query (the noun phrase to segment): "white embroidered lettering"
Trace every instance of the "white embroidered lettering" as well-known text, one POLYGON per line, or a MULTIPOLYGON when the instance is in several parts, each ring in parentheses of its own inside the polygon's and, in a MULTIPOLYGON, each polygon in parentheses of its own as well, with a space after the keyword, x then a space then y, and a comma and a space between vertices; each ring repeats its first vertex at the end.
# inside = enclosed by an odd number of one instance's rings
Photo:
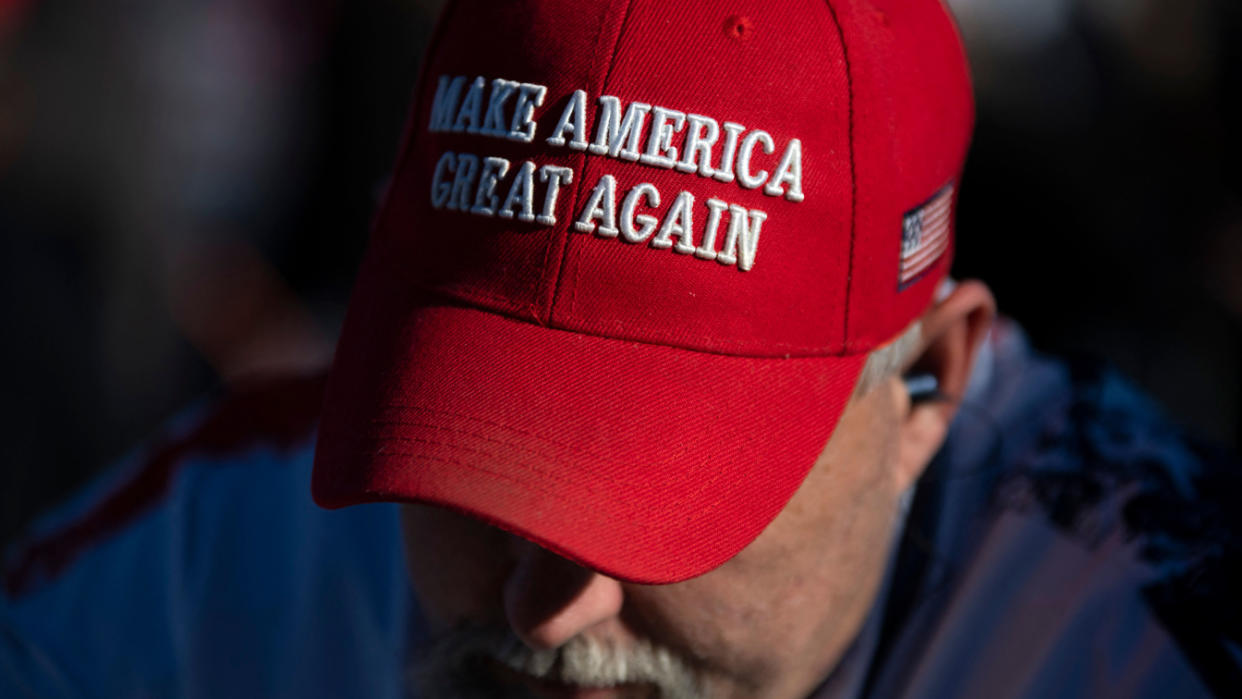
POLYGON ((494 216, 498 200, 495 192, 498 182, 505 177, 510 166, 509 161, 501 158, 487 157, 484 162, 471 213, 486 216, 494 216))
POLYGON ((588 146, 586 139, 586 108, 587 96, 585 90, 576 90, 572 95, 563 112, 551 136, 547 139, 547 143, 554 146, 566 146, 564 135, 567 130, 572 130, 572 139, 568 144, 570 148, 578 150, 586 150, 588 146))
POLYGON ((453 132, 460 132, 477 133, 480 125, 482 106, 482 98, 486 83, 482 77, 477 77, 473 82, 462 101, 452 128, 453 132))
POLYGON ((679 239, 674 250, 681 254, 690 254, 695 252, 695 247, 693 243, 692 218, 694 197, 690 192, 682 191, 677 197, 666 215, 657 235, 652 241, 651 246, 658 249, 666 249, 673 246, 671 237, 675 236, 679 239))
POLYGON ((804 200, 802 188, 802 168, 801 164, 802 154, 801 143, 799 139, 795 138, 790 140, 772 178, 764 188, 764 193, 770 196, 780 196, 784 194, 789 201, 800 202, 804 200), (785 182, 791 186, 786 194, 784 187, 785 182))
POLYGON ((518 89, 519 83, 502 79, 493 79, 492 87, 487 108, 480 133, 484 135, 499 137, 505 137, 508 131, 504 111, 505 104, 518 89))
POLYGON ((515 215, 514 207, 521 206, 521 213, 517 215, 518 219, 524 221, 533 221, 535 217, 533 209, 533 196, 535 164, 527 160, 519 169, 502 206, 497 213, 501 218, 512 219, 515 215))
POLYGON ((447 209, 468 211, 471 205, 470 194, 478 168, 478 159, 475 155, 462 153, 458 155, 455 177, 447 209))
POLYGON ((647 114, 652 107, 648 104, 636 102, 630 104, 625 113, 624 118, 620 118, 620 102, 618 98, 610 96, 603 96, 599 99, 601 107, 598 119, 595 141, 589 148, 591 152, 631 161, 637 161, 640 157, 638 149, 647 114))
POLYGON ((658 222, 655 217, 648 214, 634 214, 640 199, 646 199, 648 207, 657 208, 660 204, 659 192, 652 184, 642 183, 630 190, 622 204, 620 226, 621 237, 629 243, 641 243, 648 239, 653 233, 658 222), (641 228, 635 228, 635 223, 641 224, 641 228))
POLYGON ((508 137, 512 140, 529 143, 533 141, 536 127, 533 117, 534 109, 542 105, 546 92, 546 86, 524 83, 520 83, 515 111, 508 137))
MULTIPOLYGON (((545 144, 710 178, 795 202, 803 202, 803 146, 799 138, 790 138, 771 173, 754 162, 757 149, 771 157, 777 146, 768 131, 642 102, 623 103, 617 96, 600 95, 593 125, 588 122, 588 92, 579 88, 570 94, 545 144)), ((754 267, 761 230, 769 214, 714 198, 701 199, 707 210, 701 239, 696 247, 695 193, 680 191, 662 216, 660 190, 652 183, 636 184, 619 203, 615 175, 601 174, 575 219, 571 211, 572 230, 604 237, 619 237, 631 244, 648 243, 654 249, 668 250, 748 271, 754 267)), ((432 207, 555 227, 560 194, 578 175, 570 168, 524 161, 515 171, 508 159, 449 151, 438 157, 431 177, 430 200, 432 207), (535 210, 536 172, 545 189, 541 209, 535 210), (507 187, 501 205, 501 187, 507 187)), ((545 104, 547 87, 505 79, 442 75, 438 79, 429 117, 428 131, 467 133, 531 143, 537 132, 536 111, 545 104)))
POLYGON ((736 264, 739 270, 748 271, 753 267, 762 224, 767 216, 765 212, 758 210, 749 210, 737 205, 729 205, 730 221, 723 247, 716 258, 719 263, 727 265, 736 264))
POLYGON ((719 136, 719 127, 716 121, 708 117, 695 114, 688 114, 687 119, 686 135, 682 159, 676 164, 676 169, 682 172, 691 173, 697 171, 699 175, 706 177, 712 177, 715 173, 710 163, 711 159, 711 149, 719 136))
POLYGON ((749 189, 754 189, 763 185, 769 174, 766 170, 760 170, 758 174, 751 174, 750 163, 756 142, 762 143, 764 154, 770 154, 774 152, 775 146, 771 137, 766 131, 756 130, 747 134, 742 140, 737 161, 737 178, 740 185, 749 189))
POLYGON ((672 144, 673 136, 684 127, 686 115, 682 112, 655 106, 651 110, 652 121, 645 151, 640 158, 641 163, 664 168, 673 168, 677 161, 678 151, 672 144))
POLYGON ((724 148, 721 155, 720 165, 715 169, 714 178, 719 181, 728 183, 734 181, 734 163, 739 135, 745 131, 745 126, 730 122, 725 122, 723 126, 725 133, 725 139, 724 148))
POLYGON ((542 212, 536 217, 536 221, 541 224, 547 226, 555 225, 556 221, 555 214, 555 207, 561 184, 572 184, 573 172, 571 168, 546 165, 540 168, 540 181, 547 183, 544 206, 542 212))
POLYGON ((437 88, 433 101, 428 130, 432 132, 450 131, 462 89, 466 80, 465 76, 450 77, 446 76, 441 76, 438 81, 437 88))
POLYGON ((586 233, 596 232, 599 236, 610 237, 616 237, 618 233, 616 222, 616 204, 615 195, 616 179, 611 175, 603 175, 593 190, 580 216, 574 225, 575 230, 586 233), (597 229, 594 222, 597 218, 600 222, 597 229))
POLYGON ((444 153, 438 160, 433 173, 431 196, 432 208, 439 209, 443 208, 448 201, 452 188, 451 182, 446 181, 446 176, 455 173, 456 154, 450 151, 444 153))
POLYGON ((589 152, 596 154, 605 154, 609 152, 609 144, 615 133, 619 130, 620 118, 620 100, 616 97, 604 95, 598 98, 599 108, 596 118, 596 133, 595 140, 588 148, 589 152))
POLYGON ((712 260, 717 259, 717 253, 715 245, 722 214, 728 207, 727 203, 711 197, 705 203, 709 210, 708 220, 702 242, 695 252, 695 256, 701 259, 712 260))

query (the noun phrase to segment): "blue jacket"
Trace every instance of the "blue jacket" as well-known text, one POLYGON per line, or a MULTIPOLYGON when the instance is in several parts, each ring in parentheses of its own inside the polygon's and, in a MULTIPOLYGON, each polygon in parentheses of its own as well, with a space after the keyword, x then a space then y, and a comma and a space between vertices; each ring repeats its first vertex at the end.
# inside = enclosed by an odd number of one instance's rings
MULTIPOLYGON (((1242 693, 1241 504, 1235 504, 1242 473, 1233 459, 1197 445, 1174 429, 1155 406, 1107 368, 1087 362, 1058 362, 1034 354, 1014 325, 1000 324, 985 349, 949 439, 917 487, 894 551, 884 590, 862 632, 817 697, 1160 697, 1237 696, 1242 693)), ((269 382, 245 387, 177 421, 165 434, 39 522, 27 540, 7 554, 0 606, 0 697, 400 697, 407 650, 421 639, 422 623, 411 601, 395 505, 365 505, 332 512, 317 509, 308 494, 321 377, 269 382)))

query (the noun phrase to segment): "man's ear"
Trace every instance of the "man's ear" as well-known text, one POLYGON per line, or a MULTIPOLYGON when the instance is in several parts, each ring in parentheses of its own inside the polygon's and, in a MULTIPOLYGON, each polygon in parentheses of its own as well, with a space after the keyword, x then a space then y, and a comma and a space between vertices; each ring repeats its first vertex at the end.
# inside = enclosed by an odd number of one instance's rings
POLYGON ((907 372, 931 374, 936 377, 940 392, 948 399, 913 404, 905 394, 901 404, 902 412, 899 487, 904 490, 918 478, 944 441, 966 387, 978 352, 995 316, 995 300, 987 286, 977 281, 965 281, 957 284, 951 293, 931 306, 921 318, 922 331, 920 347, 907 372))

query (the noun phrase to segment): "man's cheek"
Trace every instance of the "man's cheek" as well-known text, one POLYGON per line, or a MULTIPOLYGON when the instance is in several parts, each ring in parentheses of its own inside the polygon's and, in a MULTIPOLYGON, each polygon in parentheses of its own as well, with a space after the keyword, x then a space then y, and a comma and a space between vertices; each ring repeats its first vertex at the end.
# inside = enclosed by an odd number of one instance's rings
MULTIPOLYGON (((717 688, 706 695, 711 697, 752 696, 779 668, 772 660, 771 654, 779 655, 773 623, 764 604, 757 604, 752 592, 721 594, 703 589, 684 588, 675 595, 663 595, 659 605, 642 604, 650 600, 636 600, 636 606, 646 606, 645 626, 658 631, 659 641, 673 648, 692 661, 706 676, 709 686, 717 688)), ((666 591, 670 588, 653 588, 666 591)))
POLYGON ((446 629, 464 622, 478 622, 492 620, 501 612, 498 602, 499 596, 496 577, 483 566, 473 564, 465 565, 461 559, 440 561, 413 551, 408 556, 411 580, 415 599, 424 617, 438 630, 446 629), (496 610, 489 610, 488 606, 495 606, 496 610))

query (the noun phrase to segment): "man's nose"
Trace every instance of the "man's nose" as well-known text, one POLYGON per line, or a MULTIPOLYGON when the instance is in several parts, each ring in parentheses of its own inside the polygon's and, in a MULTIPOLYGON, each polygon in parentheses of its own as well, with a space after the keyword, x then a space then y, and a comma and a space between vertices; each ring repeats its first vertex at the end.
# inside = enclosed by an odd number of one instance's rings
POLYGON ((517 561, 505 584, 503 593, 506 616, 511 627, 521 640, 533 649, 540 650, 556 648, 586 629, 619 613, 623 599, 623 591, 619 582, 578 565, 536 545, 514 537, 514 545, 517 561))

